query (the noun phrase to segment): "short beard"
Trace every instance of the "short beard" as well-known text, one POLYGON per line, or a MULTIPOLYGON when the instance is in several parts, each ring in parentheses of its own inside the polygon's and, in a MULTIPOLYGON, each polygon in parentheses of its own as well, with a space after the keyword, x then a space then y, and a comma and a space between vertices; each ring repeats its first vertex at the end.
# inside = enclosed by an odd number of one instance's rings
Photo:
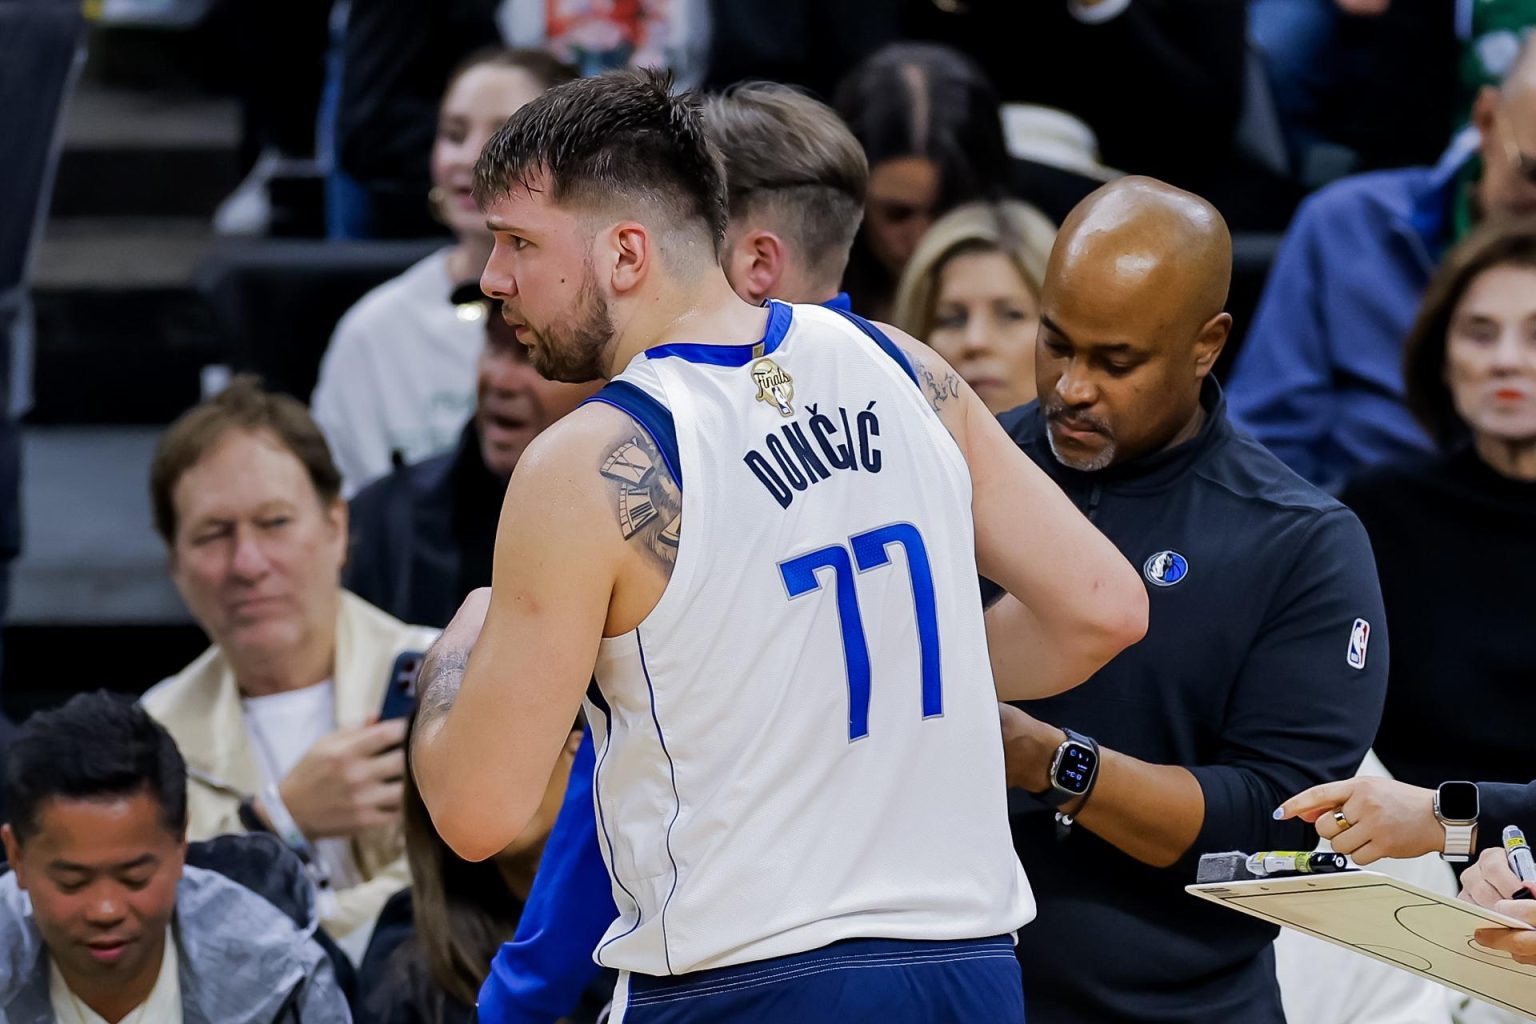
POLYGON ((1059 463, 1072 469, 1084 472, 1095 472, 1106 468, 1113 463, 1116 453, 1114 442, 1108 443, 1098 454, 1085 461, 1075 460, 1058 450, 1053 434, 1047 428, 1047 441, 1053 455, 1059 463))
POLYGON ((584 383, 605 378, 608 373, 606 358, 616 332, 609 311, 596 286, 596 275, 589 260, 584 269, 584 278, 566 326, 552 325, 540 334, 542 344, 530 348, 531 363, 546 380, 568 383, 584 383))
POLYGON ((1050 425, 1055 409, 1045 409, 1045 433, 1049 448, 1057 462, 1072 469, 1083 472, 1095 472, 1105 469, 1113 463, 1117 452, 1116 442, 1107 436, 1105 445, 1097 454, 1085 460, 1073 458, 1063 453, 1058 447, 1050 425))

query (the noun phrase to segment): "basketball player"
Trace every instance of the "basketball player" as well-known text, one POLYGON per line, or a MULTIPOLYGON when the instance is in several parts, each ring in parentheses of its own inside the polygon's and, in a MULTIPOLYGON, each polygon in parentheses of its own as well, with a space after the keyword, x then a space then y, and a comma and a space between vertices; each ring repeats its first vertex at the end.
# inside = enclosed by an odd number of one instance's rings
POLYGON ((492 591, 472 594, 425 665, 412 765, 444 840, 471 860, 495 855, 522 829, 584 694, 598 747, 595 811, 620 913, 597 957, 620 971, 615 1022, 1022 1020, 1022 995, 1009 934, 1031 919, 1034 901, 1010 845, 996 700, 1039 697, 1075 685, 1144 632, 1147 600, 1137 574, 1025 457, 946 363, 913 339, 822 306, 750 305, 732 291, 717 257, 727 218, 721 169, 692 98, 670 96, 664 77, 625 71, 562 86, 524 108, 486 145, 475 180, 496 244, 482 281, 548 378, 611 381, 597 397, 535 440, 511 480, 499 529, 492 591), (1017 596, 1037 673, 1016 692, 994 690, 975 579, 978 569, 1017 596))

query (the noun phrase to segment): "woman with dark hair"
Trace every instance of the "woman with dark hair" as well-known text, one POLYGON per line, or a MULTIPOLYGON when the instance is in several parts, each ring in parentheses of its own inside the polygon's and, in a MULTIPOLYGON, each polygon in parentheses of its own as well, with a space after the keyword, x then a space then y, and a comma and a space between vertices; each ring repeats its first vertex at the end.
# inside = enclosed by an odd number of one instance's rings
POLYGON ((888 317, 898 278, 923 235, 936 218, 966 201, 1005 197, 1010 166, 996 94, 980 67, 960 52, 934 44, 900 43, 884 47, 858 65, 839 85, 834 105, 864 148, 870 166, 864 222, 854 246, 845 281, 854 309, 868 317, 888 317))
MULTIPOLYGON (((358 1024, 457 1024, 468 1021, 496 950, 514 936, 547 837, 560 809, 572 763, 582 734, 577 725, 553 771, 540 808, 524 832, 498 855, 481 862, 468 862, 456 856, 436 832, 407 765, 404 777, 403 826, 413 886, 395 895, 381 913, 358 977, 362 1004, 358 1024)), ((410 750, 409 734, 404 749, 410 750)))
POLYGON ((1529 721, 1531 683, 1536 677, 1536 429, 1536 219, 1491 223, 1449 253, 1431 283, 1407 342, 1404 370, 1408 404, 1441 449, 1421 462, 1372 470, 1354 481, 1341 496, 1367 527, 1375 552, 1390 631, 1392 657, 1385 712, 1374 750, 1397 779, 1431 789, 1448 780, 1527 782, 1533 773, 1529 721))

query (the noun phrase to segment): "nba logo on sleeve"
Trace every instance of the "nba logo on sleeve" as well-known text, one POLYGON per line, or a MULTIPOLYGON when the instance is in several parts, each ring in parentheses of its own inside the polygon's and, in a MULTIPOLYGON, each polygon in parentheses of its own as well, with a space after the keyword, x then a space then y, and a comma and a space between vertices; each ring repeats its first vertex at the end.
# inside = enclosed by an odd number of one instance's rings
POLYGON ((1350 667, 1361 671, 1365 668, 1370 627, 1368 621, 1358 617, 1354 622, 1351 632, 1347 653, 1347 662, 1350 667))

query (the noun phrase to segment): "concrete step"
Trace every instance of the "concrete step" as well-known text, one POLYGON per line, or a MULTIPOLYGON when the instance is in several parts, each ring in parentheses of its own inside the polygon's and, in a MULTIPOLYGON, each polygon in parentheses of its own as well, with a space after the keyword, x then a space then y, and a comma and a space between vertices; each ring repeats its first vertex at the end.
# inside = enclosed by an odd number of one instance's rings
POLYGON ((190 219, 89 218, 51 220, 38 255, 33 293, 37 327, 34 376, 35 406, 28 420, 37 424, 165 424, 197 400, 201 367, 223 358, 211 311, 194 286, 194 272, 214 241, 206 222, 190 219))
POLYGON ((153 529, 148 489, 148 472, 160 428, 28 427, 23 434, 23 553, 12 569, 10 624, 17 626, 122 625, 174 625, 188 622, 188 616, 166 574, 166 550, 153 529))
POLYGON ((218 203, 240 183, 240 113, 235 100, 187 92, 135 91, 86 82, 77 89, 66 115, 63 146, 52 201, 53 217, 150 216, 210 218, 218 203))

